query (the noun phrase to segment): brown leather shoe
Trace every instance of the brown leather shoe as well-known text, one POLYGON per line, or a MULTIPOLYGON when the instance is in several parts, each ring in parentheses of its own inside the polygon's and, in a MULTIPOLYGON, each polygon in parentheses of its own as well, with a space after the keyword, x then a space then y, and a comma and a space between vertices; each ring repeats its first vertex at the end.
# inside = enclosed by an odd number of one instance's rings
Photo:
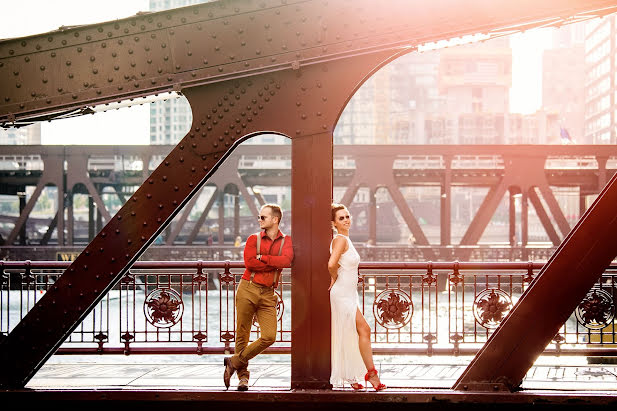
POLYGON ((239 391, 248 391, 249 387, 249 382, 248 377, 243 377, 239 379, 239 383, 237 389, 239 391))
POLYGON ((236 371, 231 362, 231 357, 225 357, 224 360, 225 369, 223 377, 224 383, 226 387, 226 389, 228 389, 230 385, 230 380, 232 376, 235 372, 236 371))

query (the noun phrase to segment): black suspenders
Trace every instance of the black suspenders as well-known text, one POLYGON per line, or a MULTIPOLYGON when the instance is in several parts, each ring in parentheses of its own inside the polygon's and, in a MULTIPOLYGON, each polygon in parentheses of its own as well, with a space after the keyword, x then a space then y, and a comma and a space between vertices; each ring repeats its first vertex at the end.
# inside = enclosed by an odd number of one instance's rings
MULTIPOLYGON (((260 250, 261 236, 262 232, 257 232, 259 233, 256 233, 257 240, 256 247, 256 255, 257 255, 261 254, 260 250)), ((278 282, 278 278, 282 270, 275 270, 275 273, 273 285, 277 283, 278 282)), ((277 256, 281 256, 285 240, 285 236, 283 235, 280 248, 277 256)), ((256 273, 255 272, 251 272, 250 277, 250 281, 252 282, 254 277, 256 273)))

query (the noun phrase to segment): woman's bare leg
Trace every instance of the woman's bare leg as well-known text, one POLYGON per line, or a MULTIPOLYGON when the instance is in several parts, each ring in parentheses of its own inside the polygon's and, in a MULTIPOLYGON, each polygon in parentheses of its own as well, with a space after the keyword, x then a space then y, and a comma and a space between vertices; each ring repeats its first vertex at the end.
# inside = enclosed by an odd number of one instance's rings
MULTIPOLYGON (((372 352, 370 337, 371 329, 367 322, 361 313, 359 309, 357 309, 356 316, 356 327, 359 338, 359 347, 362 358, 367 370, 375 369, 372 352)), ((375 373, 369 380, 374 386, 378 386, 380 383, 380 379, 375 373)))

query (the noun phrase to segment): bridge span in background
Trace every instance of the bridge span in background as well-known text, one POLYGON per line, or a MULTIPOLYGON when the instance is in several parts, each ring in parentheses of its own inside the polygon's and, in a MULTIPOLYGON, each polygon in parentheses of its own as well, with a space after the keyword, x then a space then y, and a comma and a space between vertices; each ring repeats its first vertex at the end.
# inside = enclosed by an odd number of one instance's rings
MULTIPOLYGON (((353 241, 396 248, 397 244, 407 247, 410 232, 416 251, 412 260, 502 260, 508 257, 515 260, 546 260, 617 169, 617 148, 613 146, 579 146, 425 145, 358 146, 341 145, 334 147, 334 199, 350 206, 356 222, 352 236, 353 241), (557 197, 566 188, 568 197, 575 196, 576 215, 557 197), (404 194, 414 188, 425 200, 420 202, 404 194), (389 201, 378 204, 376 193, 385 189, 389 201), (367 190, 365 201, 354 200, 361 189, 367 190), (530 230, 528 213, 537 223, 534 232, 530 230), (493 251, 477 253, 482 247, 493 251)), ((36 259, 32 252, 42 253, 38 259, 57 259, 57 255, 75 254, 94 237, 174 147, 170 146, 125 146, 121 152, 110 146, 5 146, 0 149, 1 194, 15 195, 20 201, 20 216, 0 215, 6 229, 0 233, 7 240, 0 256, 13 260, 36 259), (33 216, 32 210, 51 197, 56 206, 43 218, 33 216), (87 214, 76 217, 75 200, 78 195, 87 195, 87 214), (57 203, 65 203, 67 219, 57 212, 57 203), (29 186, 33 194, 26 199, 23 195, 29 186)), ((193 246, 177 249, 186 254, 173 253, 176 259, 218 259, 224 256, 200 244, 232 244, 239 235, 243 240, 254 231, 258 207, 266 202, 260 188, 272 186, 291 190, 291 145, 241 145, 229 157, 158 238, 153 247, 163 244, 193 246), (219 218, 208 218, 208 213, 216 207, 219 218), (250 215, 241 216, 241 205, 250 215)), ((148 259, 162 260, 169 258, 162 249, 148 253, 148 259)), ((382 252, 378 258, 391 259, 382 252)))

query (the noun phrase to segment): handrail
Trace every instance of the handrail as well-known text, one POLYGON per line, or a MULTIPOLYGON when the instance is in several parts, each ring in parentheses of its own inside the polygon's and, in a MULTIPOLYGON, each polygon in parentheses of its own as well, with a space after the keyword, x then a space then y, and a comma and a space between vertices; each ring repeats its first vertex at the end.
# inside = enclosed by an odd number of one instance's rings
MULTIPOLYGON (((544 262, 461 262, 457 261, 447 262, 380 262, 372 261, 370 262, 361 262, 359 266, 359 270, 366 269, 418 269, 426 269, 430 268, 440 270, 454 269, 456 265, 461 270, 501 269, 508 270, 525 270, 529 268, 529 264, 531 263, 533 270, 543 268, 544 262)), ((196 266, 201 263, 203 268, 225 268, 227 267, 236 269, 245 267, 244 261, 206 261, 200 260, 188 261, 139 261, 133 264, 131 268, 141 268, 145 269, 162 268, 192 268, 196 266)), ((60 269, 70 267, 71 261, 35 261, 27 260, 25 261, 0 261, 0 268, 22 268, 29 267, 33 269, 51 268, 60 269)), ((617 265, 610 266, 617 268, 617 265)))

